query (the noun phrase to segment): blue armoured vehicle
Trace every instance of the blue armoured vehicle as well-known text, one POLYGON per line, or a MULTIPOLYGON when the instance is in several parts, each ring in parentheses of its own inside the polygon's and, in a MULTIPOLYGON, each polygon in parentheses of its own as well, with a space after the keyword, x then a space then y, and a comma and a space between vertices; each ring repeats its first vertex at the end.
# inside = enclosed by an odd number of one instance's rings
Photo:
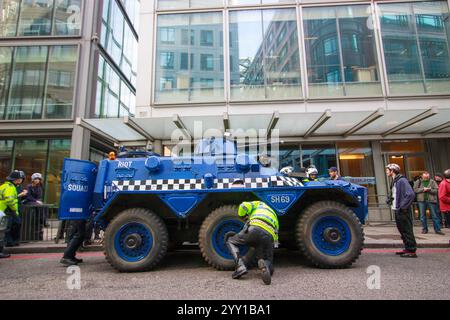
MULTIPOLYGON (((312 265, 321 268, 343 268, 351 265, 360 255, 364 240, 362 226, 368 214, 367 189, 344 181, 304 182, 299 175, 282 173, 275 168, 267 156, 259 155, 239 154, 234 143, 225 139, 203 140, 196 148, 193 157, 163 157, 151 152, 124 152, 97 165, 90 162, 71 159, 65 159, 63 171, 62 191, 60 203, 60 220, 76 220, 94 217, 96 223, 105 231, 104 248, 106 258, 113 267, 122 272, 135 272, 151 270, 157 266, 169 250, 185 242, 198 243, 202 254, 207 263, 219 270, 231 270, 235 265, 226 246, 227 238, 239 232, 245 224, 237 215, 237 206, 244 201, 262 200, 273 208, 279 216, 280 226, 280 246, 299 250, 312 265)), ((249 264, 254 254, 253 248, 244 248, 242 253, 249 264)))

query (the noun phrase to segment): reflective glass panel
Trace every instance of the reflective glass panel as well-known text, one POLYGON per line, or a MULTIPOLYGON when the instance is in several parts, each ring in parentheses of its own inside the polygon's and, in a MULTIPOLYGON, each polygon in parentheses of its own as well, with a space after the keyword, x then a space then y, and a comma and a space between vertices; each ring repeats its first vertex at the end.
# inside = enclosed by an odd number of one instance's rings
POLYGON ((159 103, 197 102, 220 101, 224 100, 223 43, 222 13, 196 13, 190 14, 162 15, 158 17, 156 78, 155 101, 159 103))
POLYGON ((448 5, 447 1, 430 1, 428 2, 401 3, 393 3, 379 4, 382 37, 390 90, 391 94, 398 95, 431 93, 450 93, 450 18, 448 5))
POLYGON ((199 8, 222 7, 223 5, 223 0, 188 0, 190 1, 182 0, 158 0, 158 9, 161 10, 178 9, 199 8))
POLYGON ((70 140, 66 139, 59 140, 50 140, 49 144, 48 165, 48 169, 45 182, 45 188, 46 192, 45 203, 50 204, 58 204, 60 196, 61 182, 62 167, 64 158, 70 157, 70 152, 71 144, 70 140))
POLYGON ((328 178, 328 168, 337 166, 336 155, 336 149, 334 145, 302 145, 302 166, 306 168, 313 165, 318 169, 319 173, 319 177, 328 178))
POLYGON ((17 25, 19 14, 20 0, 0 0, 0 37, 4 37, 15 36, 17 32, 17 25))
POLYGON ((230 12, 230 47, 231 99, 236 101, 278 99, 294 99, 302 97, 300 69, 300 62, 296 13, 296 9, 262 10, 236 11, 230 12))
POLYGON ((4 181, 4 180, 9 174, 11 170, 12 162, 13 141, 9 140, 0 140, 0 181, 4 181))
POLYGON ((51 35, 52 23, 53 5, 53 1, 45 0, 22 0, 18 34, 20 36, 44 36, 51 35))
POLYGON ((15 62, 13 68, 10 93, 10 98, 7 111, 7 119, 32 119, 41 118, 44 93, 45 87, 46 63, 48 51, 48 47, 44 46, 31 46, 27 47, 16 47, 15 62))
POLYGON ((46 95, 46 118, 54 118, 58 119, 69 118, 71 117, 73 101, 75 81, 78 52, 77 46, 54 46, 50 48, 50 53, 48 65, 48 75, 46 95))
POLYGON ((8 94, 9 90, 11 66, 13 50, 11 47, 0 47, 0 120, 3 120, 5 108, 8 100, 8 94))
POLYGON ((55 30, 54 34, 59 35, 79 35, 81 30, 81 0, 57 0, 56 5, 54 19, 55 30))
POLYGON ((381 86, 378 74, 375 41, 372 20, 371 9, 369 5, 306 8, 303 10, 307 65, 308 69, 309 91, 310 97, 372 96, 378 96, 382 94, 381 86))

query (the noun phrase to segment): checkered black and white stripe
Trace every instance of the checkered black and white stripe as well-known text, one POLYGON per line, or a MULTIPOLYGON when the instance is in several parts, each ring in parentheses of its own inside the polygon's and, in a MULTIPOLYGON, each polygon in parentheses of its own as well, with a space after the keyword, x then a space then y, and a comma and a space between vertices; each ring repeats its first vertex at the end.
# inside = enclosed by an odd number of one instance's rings
MULTIPOLYGON (((136 180, 132 181, 128 180, 124 181, 113 181, 113 191, 157 191, 180 190, 199 190, 206 189, 204 185, 204 179, 162 179, 160 180, 136 180)), ((248 188, 255 189, 259 188, 280 187, 289 186, 293 187, 298 186, 303 186, 299 180, 295 178, 284 177, 280 176, 275 176, 268 178, 253 178, 237 179, 227 178, 214 180, 214 185, 213 189, 223 190, 241 186, 239 182, 243 181, 244 188, 248 188)))
POLYGON ((118 191, 156 191, 179 190, 197 190, 203 188, 203 179, 161 179, 159 180, 145 180, 123 181, 113 181, 113 186, 115 186, 118 191))
POLYGON ((272 186, 277 187, 289 186, 294 187, 303 186, 303 184, 296 178, 281 176, 272 176, 271 178, 272 186))

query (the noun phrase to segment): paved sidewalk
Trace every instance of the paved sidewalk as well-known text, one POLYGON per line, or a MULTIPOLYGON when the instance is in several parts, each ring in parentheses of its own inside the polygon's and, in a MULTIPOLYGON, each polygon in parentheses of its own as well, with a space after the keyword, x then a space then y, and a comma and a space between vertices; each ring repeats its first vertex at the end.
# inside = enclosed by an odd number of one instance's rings
MULTIPOLYGON (((403 244, 399 233, 394 223, 375 223, 373 222, 364 228, 365 236, 365 248, 402 248, 403 244)), ((435 234, 432 226, 430 226, 428 234, 421 234, 422 229, 419 225, 414 227, 414 232, 419 248, 450 248, 450 229, 442 229, 446 236, 435 234)))
MULTIPOLYGON (((395 225, 391 222, 385 223, 377 223, 373 222, 369 225, 364 227, 365 237, 365 248, 399 248, 403 247, 402 241, 395 225)), ((6 248, 5 251, 14 254, 54 253, 62 253, 67 245, 63 242, 56 244, 53 242, 35 242, 33 243, 23 243, 18 247, 10 248, 6 248)), ((441 229, 446 234, 445 236, 437 235, 433 232, 432 226, 429 234, 423 235, 421 233, 421 227, 417 226, 416 225, 415 230, 416 239, 420 248, 450 248, 450 229, 441 229)), ((102 245, 95 245, 83 250, 88 251, 102 251, 102 245)))

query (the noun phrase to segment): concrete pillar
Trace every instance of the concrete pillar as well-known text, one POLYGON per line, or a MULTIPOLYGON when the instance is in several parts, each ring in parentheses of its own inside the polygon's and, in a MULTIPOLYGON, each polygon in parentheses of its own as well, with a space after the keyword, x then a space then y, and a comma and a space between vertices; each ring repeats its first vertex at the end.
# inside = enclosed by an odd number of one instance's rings
POLYGON ((72 133, 71 146, 71 153, 70 157, 76 159, 85 160, 89 160, 90 152, 90 138, 91 136, 90 131, 85 129, 80 126, 74 126, 74 129, 72 133))

